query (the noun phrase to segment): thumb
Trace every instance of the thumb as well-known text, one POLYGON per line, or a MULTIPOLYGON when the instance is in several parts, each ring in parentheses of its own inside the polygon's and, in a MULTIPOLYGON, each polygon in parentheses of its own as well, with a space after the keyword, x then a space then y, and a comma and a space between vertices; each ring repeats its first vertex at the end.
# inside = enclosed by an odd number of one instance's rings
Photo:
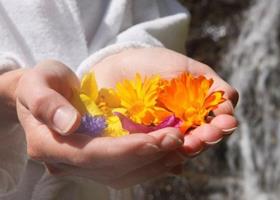
POLYGON ((79 113, 65 98, 55 91, 51 89, 47 88, 41 88, 39 87, 34 90, 29 90, 24 93, 24 95, 20 96, 18 100, 29 110, 34 117, 54 130, 63 135, 66 135, 76 130, 80 123, 80 118, 81 118, 79 113))
POLYGON ((70 70, 64 70, 65 67, 60 65, 59 67, 55 66, 51 67, 49 65, 49 69, 46 74, 44 70, 32 70, 24 75, 21 79, 18 85, 17 92, 17 101, 29 110, 34 117, 41 122, 56 131, 62 135, 66 135, 76 130, 79 126, 81 117, 79 113, 71 104, 67 99, 70 99, 72 95, 72 89, 71 85, 74 82, 68 83, 67 79, 70 80, 76 77, 70 70), (50 68, 56 68, 55 70, 51 70, 50 68))

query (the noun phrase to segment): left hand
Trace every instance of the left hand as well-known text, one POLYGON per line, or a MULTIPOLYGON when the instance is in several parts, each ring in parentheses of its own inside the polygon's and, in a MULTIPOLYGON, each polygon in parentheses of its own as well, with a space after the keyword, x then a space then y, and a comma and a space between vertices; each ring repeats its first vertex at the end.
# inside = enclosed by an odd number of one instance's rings
POLYGON ((227 135, 231 134, 237 127, 237 121, 233 115, 235 105, 237 104, 238 98, 238 92, 221 78, 208 66, 176 52, 163 48, 143 48, 139 49, 129 49, 110 56, 101 61, 92 67, 96 75, 96 77, 99 87, 114 87, 116 83, 124 79, 129 79, 134 77, 137 72, 143 75, 161 74, 164 77, 169 78, 173 77, 185 71, 197 76, 202 75, 215 80, 212 86, 212 90, 221 90, 225 92, 224 96, 227 100, 223 103, 214 111, 215 117, 208 123, 200 126, 192 130, 184 136, 184 142, 182 152, 187 156, 193 156, 198 154, 206 148, 215 144, 221 140, 227 135))

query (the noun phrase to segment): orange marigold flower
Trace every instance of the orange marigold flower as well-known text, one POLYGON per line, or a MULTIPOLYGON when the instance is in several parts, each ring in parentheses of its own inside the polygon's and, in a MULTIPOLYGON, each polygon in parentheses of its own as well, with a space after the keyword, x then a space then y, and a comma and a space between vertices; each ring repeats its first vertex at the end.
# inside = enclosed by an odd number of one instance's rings
POLYGON ((224 91, 216 91, 209 94, 209 90, 213 83, 213 79, 208 79, 203 76, 195 77, 188 73, 182 73, 181 75, 167 82, 164 87, 161 91, 158 98, 159 104, 163 106, 170 111, 174 113, 176 117, 182 120, 182 122, 180 126, 180 130, 184 133, 190 128, 196 127, 205 123, 205 119, 209 114, 213 110, 218 107, 219 104, 225 101, 223 97, 224 91))

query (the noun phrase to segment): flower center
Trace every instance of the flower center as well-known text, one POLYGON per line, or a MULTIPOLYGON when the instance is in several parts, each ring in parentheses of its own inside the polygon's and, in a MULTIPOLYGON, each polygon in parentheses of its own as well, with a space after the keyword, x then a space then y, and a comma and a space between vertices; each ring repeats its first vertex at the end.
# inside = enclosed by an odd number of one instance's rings
POLYGON ((141 112, 145 109, 145 106, 143 102, 141 101, 136 101, 138 102, 134 103, 130 110, 130 114, 132 115, 137 114, 141 112))

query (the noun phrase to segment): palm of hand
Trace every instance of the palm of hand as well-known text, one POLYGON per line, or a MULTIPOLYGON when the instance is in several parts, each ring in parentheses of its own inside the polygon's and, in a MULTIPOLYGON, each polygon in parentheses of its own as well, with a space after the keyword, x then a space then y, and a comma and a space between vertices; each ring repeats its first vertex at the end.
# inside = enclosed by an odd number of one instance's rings
POLYGON ((208 123, 192 130, 184 138, 184 144, 182 150, 183 153, 187 155, 195 155, 202 151, 205 147, 216 143, 222 139, 226 135, 230 134, 237 126, 237 122, 233 115, 233 108, 237 102, 238 98, 237 92, 217 75, 210 67, 172 51, 161 48, 148 48, 144 49, 131 49, 109 57, 103 60, 93 67, 99 87, 114 87, 116 83, 125 78, 126 79, 133 78, 137 72, 145 76, 158 74, 166 78, 171 78, 185 71, 189 72, 194 75, 203 75, 214 80, 214 83, 211 89, 214 90, 221 90, 225 92, 225 97, 227 100, 214 111, 215 117, 208 123))

